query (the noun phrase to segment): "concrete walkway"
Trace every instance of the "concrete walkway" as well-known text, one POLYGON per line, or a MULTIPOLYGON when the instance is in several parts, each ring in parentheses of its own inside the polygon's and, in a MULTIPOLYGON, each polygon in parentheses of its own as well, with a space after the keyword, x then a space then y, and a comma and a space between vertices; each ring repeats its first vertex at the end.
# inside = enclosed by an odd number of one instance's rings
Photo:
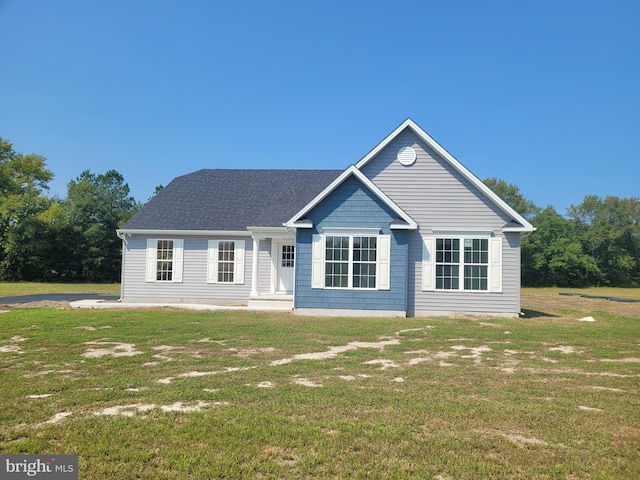
POLYGON ((227 306, 204 304, 172 303, 125 303, 117 301, 108 301, 96 299, 83 299, 70 302, 70 306, 74 308, 95 309, 128 309, 159 308, 169 308, 208 311, 223 310, 249 310, 248 306, 227 306))

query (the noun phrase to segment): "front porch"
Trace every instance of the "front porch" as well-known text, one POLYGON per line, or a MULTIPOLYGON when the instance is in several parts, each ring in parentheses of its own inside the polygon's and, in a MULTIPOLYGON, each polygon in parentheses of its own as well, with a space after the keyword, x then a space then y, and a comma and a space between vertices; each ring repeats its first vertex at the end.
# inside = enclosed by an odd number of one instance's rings
POLYGON ((260 228, 254 227, 249 229, 252 235, 253 249, 251 272, 251 290, 247 308, 254 310, 292 311, 294 302, 295 266, 295 233, 282 227, 260 228))

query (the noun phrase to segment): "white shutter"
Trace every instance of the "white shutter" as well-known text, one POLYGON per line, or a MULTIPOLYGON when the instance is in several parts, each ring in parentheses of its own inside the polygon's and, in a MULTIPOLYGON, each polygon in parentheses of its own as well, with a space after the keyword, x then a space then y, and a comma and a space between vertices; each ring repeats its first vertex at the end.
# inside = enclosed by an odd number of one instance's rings
POLYGON ((156 282, 157 274, 157 239, 147 239, 146 256, 146 267, 145 282, 156 282))
POLYGON ((184 253, 184 239, 177 239, 173 241, 173 282, 180 283, 183 281, 183 275, 184 253))
POLYGON ((431 236, 423 237, 422 260, 422 291, 433 291, 435 288, 434 276, 435 254, 435 238, 431 236))
POLYGON ((323 288, 324 266, 324 245, 323 247, 324 240, 324 236, 315 234, 317 235, 313 235, 312 248, 312 271, 311 278, 312 276, 311 287, 314 288, 323 288))
POLYGON ((490 271, 489 275, 490 289, 491 292, 502 292, 502 238, 489 238, 490 247, 489 252, 490 271))
POLYGON ((390 235, 382 235, 378 237, 378 246, 377 250, 378 260, 378 290, 390 290, 390 255, 391 251, 390 240, 390 235))
POLYGON ((218 257, 218 240, 208 240, 207 265, 207 283, 217 283, 218 275, 217 261, 218 257))
POLYGON ((234 284, 244 284, 245 255, 246 243, 243 239, 240 241, 234 241, 234 248, 235 252, 234 257, 235 258, 234 265, 234 284))

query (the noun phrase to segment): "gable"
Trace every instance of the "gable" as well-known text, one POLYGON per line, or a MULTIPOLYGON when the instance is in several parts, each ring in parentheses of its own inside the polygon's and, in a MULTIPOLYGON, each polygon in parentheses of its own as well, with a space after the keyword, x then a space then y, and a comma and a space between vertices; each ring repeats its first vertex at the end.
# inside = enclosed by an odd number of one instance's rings
POLYGON ((307 218, 316 226, 322 225, 323 228, 334 227, 381 228, 383 226, 387 227, 397 218, 397 214, 376 196, 355 176, 350 176, 330 193, 307 214, 307 218))
POLYGON ((504 227, 506 231, 534 231, 532 226, 415 124, 408 120, 385 139, 356 165, 359 170, 391 198, 425 229, 459 228, 496 230, 504 227), (402 163, 401 153, 408 146, 415 152, 415 161, 410 164, 402 163))
POLYGON ((466 223, 471 228, 492 225, 496 228, 506 227, 504 231, 529 232, 535 230, 531 224, 507 204, 416 124, 408 118, 355 165, 361 171, 395 201, 404 210, 422 225, 455 226, 466 223), (412 148, 416 157, 415 162, 405 165, 399 161, 399 152, 406 147, 412 148))
POLYGON ((417 223, 392 200, 364 175, 352 165, 346 170, 302 209, 294 214, 285 224, 288 227, 299 227, 308 228, 314 225, 306 218, 306 215, 343 185, 344 183, 353 179, 360 184, 380 202, 388 207, 395 217, 392 228, 397 229, 413 229, 417 228, 417 223))

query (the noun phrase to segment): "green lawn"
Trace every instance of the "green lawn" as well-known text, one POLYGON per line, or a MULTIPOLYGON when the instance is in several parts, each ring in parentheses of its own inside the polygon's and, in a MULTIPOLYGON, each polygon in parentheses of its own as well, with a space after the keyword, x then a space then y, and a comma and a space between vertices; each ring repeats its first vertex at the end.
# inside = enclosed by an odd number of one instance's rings
POLYGON ((535 317, 516 319, 457 318, 399 319, 314 318, 245 312, 196 312, 172 310, 130 310, 106 311, 15 308, 0 315, 0 453, 78 453, 81 479, 339 478, 530 479, 639 479, 640 475, 640 316, 624 316, 603 312, 545 310, 535 317), (589 313, 597 322, 577 321, 589 313))

